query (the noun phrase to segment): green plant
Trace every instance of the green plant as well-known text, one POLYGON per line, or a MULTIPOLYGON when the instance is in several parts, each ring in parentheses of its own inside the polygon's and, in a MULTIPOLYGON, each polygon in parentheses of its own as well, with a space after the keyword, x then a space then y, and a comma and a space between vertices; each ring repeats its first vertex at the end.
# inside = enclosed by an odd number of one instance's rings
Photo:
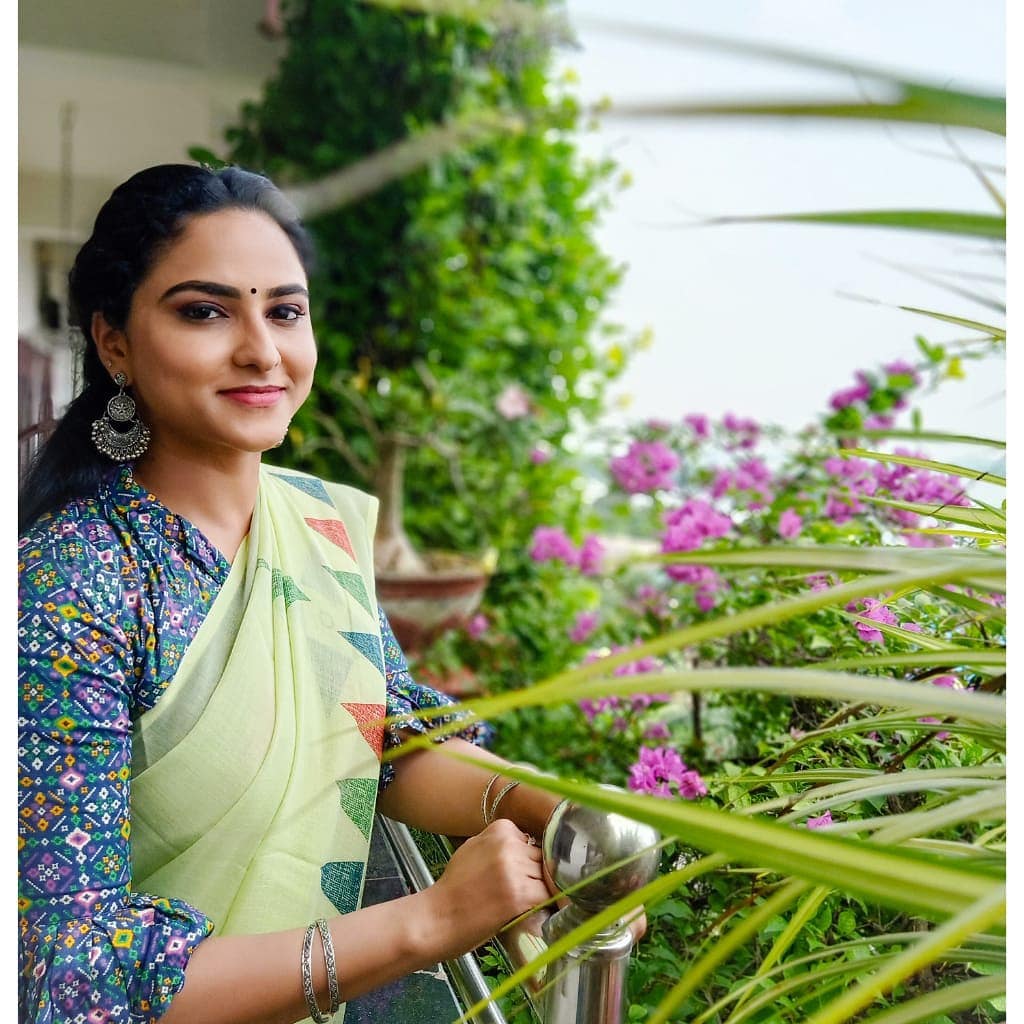
POLYGON ((574 98, 549 74, 550 38, 528 30, 467 21, 445 13, 393 10, 352 0, 295 0, 287 14, 288 50, 259 102, 244 105, 239 123, 228 131, 231 160, 269 172, 309 213, 308 222, 318 245, 319 265, 310 291, 321 358, 312 398, 296 418, 279 458, 302 469, 368 486, 383 500, 377 550, 381 568, 415 568, 420 558, 406 540, 404 526, 423 544, 467 551, 521 547, 537 506, 557 505, 569 516, 579 497, 555 474, 531 475, 531 459, 555 452, 576 417, 592 417, 602 409, 605 383, 621 369, 631 343, 618 328, 600 324, 600 313, 620 273, 594 243, 594 226, 614 170, 610 161, 584 162, 573 145, 581 114, 574 98), (378 177, 350 188, 354 167, 378 177), (409 173, 380 170, 383 153, 409 173))

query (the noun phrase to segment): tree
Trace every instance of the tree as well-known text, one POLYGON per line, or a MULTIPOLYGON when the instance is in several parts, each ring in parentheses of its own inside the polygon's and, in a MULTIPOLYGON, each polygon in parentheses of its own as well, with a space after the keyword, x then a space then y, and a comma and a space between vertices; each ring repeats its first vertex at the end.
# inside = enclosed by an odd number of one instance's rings
POLYGON ((285 188, 315 181, 425 129, 485 112, 509 113, 511 129, 434 159, 363 198, 309 219, 320 259, 312 286, 312 311, 321 355, 313 395, 294 422, 281 457, 298 468, 371 487, 383 503, 376 551, 379 569, 415 569, 423 564, 403 533, 404 518, 420 543, 464 550, 522 545, 539 508, 579 506, 578 492, 565 488, 565 473, 535 473, 532 466, 555 451, 577 417, 592 418, 602 409, 606 382, 621 369, 628 346, 617 328, 599 323, 602 308, 620 273, 593 240, 595 222, 614 169, 610 161, 583 163, 572 141, 580 115, 578 104, 549 75, 552 41, 541 34, 385 9, 354 0, 302 0, 287 12, 288 51, 259 102, 246 104, 228 134, 231 161, 266 172, 285 188), (603 352, 593 338, 600 330, 609 343, 603 352))

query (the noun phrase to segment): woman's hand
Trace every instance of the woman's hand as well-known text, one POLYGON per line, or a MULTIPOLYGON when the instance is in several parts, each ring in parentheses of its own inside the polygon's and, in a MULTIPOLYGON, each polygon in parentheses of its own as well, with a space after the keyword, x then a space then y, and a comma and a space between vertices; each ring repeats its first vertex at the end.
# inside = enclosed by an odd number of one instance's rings
POLYGON ((540 849, 528 842, 528 836, 509 819, 498 819, 477 835, 470 837, 455 851, 442 876, 434 885, 418 894, 423 915, 423 927, 428 929, 438 960, 446 960, 475 948, 492 937, 509 921, 549 898, 549 890, 543 878, 540 849))

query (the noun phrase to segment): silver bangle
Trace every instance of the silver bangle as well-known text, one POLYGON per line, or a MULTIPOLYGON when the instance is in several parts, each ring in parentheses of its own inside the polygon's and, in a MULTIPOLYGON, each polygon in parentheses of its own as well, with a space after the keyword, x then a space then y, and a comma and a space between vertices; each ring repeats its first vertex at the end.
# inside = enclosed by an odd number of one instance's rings
POLYGON ((488 817, 488 798, 495 782, 500 778, 500 773, 495 773, 488 781, 483 791, 481 802, 481 812, 484 828, 491 823, 488 817))
POLYGON ((341 1005, 341 1001, 337 974, 335 953, 332 938, 325 919, 318 919, 315 923, 319 932, 322 943, 328 981, 330 1004, 329 1014, 332 1016, 337 1013, 341 1005))
POLYGON ((315 1024, 330 1024, 331 1016, 322 1012, 317 1002, 312 977, 312 949, 313 935, 316 928, 315 924, 310 924, 306 930, 303 943, 301 961, 301 969, 303 989, 310 1015, 315 1024))
POLYGON ((521 784, 517 781, 510 781, 506 786, 501 789, 491 805, 489 813, 489 819, 488 824, 494 821, 497 810, 500 803, 509 792, 521 784))

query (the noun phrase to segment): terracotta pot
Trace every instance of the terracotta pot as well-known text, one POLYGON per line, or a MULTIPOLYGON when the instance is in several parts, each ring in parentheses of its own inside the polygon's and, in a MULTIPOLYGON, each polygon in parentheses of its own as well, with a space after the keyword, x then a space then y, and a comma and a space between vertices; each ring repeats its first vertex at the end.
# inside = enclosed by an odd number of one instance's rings
POLYGON ((396 637, 406 653, 413 657, 446 630, 463 626, 478 608, 490 575, 476 560, 458 554, 438 553, 425 553, 426 572, 376 571, 377 596, 388 617, 396 637))

